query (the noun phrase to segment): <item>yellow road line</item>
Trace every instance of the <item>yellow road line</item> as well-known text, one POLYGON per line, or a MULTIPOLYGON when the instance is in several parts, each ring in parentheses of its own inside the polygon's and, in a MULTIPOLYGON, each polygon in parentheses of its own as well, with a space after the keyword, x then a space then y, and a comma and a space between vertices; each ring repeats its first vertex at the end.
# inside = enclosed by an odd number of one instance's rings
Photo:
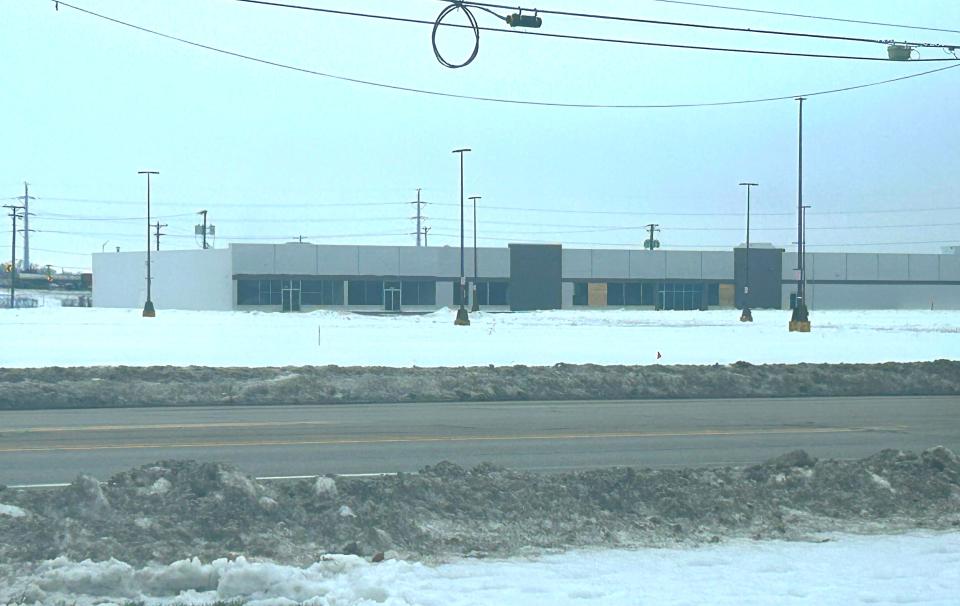
POLYGON ((216 428, 250 428, 304 426, 327 425, 332 423, 328 421, 281 421, 273 422, 267 421, 265 422, 229 422, 195 423, 157 424, 124 425, 98 425, 66 427, 33 427, 2 430, 2 433, 11 434, 38 433, 83 432, 135 430, 203 429, 216 428))
POLYGON ((473 436, 431 436, 344 438, 337 438, 310 440, 275 440, 220 442, 174 443, 142 443, 8 448, 0 448, 0 453, 43 452, 54 451, 82 451, 128 449, 201 448, 327 445, 410 443, 498 441, 532 441, 597 439, 729 436, 801 434, 852 433, 880 431, 903 431, 905 426, 890 427, 750 429, 738 430, 707 430, 683 432, 628 432, 606 433, 473 436))

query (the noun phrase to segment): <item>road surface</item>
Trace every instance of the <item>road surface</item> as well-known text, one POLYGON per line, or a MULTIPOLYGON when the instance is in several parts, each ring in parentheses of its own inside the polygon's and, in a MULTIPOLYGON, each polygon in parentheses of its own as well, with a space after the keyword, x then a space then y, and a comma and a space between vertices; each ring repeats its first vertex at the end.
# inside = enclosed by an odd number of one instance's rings
POLYGON ((258 476, 408 472, 446 459, 468 467, 486 461, 518 469, 545 471, 627 465, 661 467, 755 463, 798 447, 818 457, 851 458, 866 456, 885 448, 919 450, 941 444, 960 452, 960 397, 885 397, 719 400, 364 404, 307 406, 95 409, 0 412, 0 483, 10 485, 68 482, 81 472, 103 479, 129 467, 172 458, 228 462, 258 476))

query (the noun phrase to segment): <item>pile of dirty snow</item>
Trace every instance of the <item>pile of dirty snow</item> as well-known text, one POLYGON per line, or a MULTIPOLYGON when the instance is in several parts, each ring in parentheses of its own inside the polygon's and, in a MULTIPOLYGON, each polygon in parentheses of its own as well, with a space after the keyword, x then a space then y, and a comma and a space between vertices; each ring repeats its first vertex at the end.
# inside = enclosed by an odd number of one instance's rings
POLYGON ((165 461, 123 472, 103 483, 82 475, 66 488, 45 490, 0 489, 0 541, 0 562, 34 562, 62 557, 77 561, 115 559, 137 566, 195 557, 208 561, 226 557, 267 558, 278 563, 306 565, 332 553, 431 560, 456 556, 490 557, 542 552, 565 548, 655 546, 710 543, 738 537, 802 539, 816 533, 844 531, 869 532, 916 528, 953 529, 960 527, 960 458, 941 446, 919 454, 890 450, 856 461, 817 460, 798 450, 756 466, 667 470, 619 468, 549 474, 518 472, 486 464, 468 470, 447 462, 424 468, 420 473, 370 478, 329 477, 263 483, 226 465, 185 461, 165 461))

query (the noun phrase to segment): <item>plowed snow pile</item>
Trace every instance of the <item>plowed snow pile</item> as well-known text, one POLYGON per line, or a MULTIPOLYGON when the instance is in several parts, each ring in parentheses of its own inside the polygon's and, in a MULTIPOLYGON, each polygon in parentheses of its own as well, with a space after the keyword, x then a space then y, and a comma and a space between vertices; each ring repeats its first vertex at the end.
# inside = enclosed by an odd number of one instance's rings
POLYGON ((0 562, 34 562, 61 557, 74 560, 115 558, 135 566, 199 557, 205 561, 240 555, 289 564, 309 564, 330 553, 372 556, 377 553, 427 560, 462 555, 478 557, 515 555, 578 547, 662 546, 710 542, 739 537, 800 539, 820 532, 960 528, 960 459, 940 446, 919 454, 888 450, 858 461, 815 460, 799 450, 754 467, 669 470, 622 468, 540 475, 482 465, 470 471, 445 462, 413 474, 373 478, 331 478, 263 483, 225 465, 170 460, 120 473, 104 483, 83 475, 63 490, 0 490, 0 562))

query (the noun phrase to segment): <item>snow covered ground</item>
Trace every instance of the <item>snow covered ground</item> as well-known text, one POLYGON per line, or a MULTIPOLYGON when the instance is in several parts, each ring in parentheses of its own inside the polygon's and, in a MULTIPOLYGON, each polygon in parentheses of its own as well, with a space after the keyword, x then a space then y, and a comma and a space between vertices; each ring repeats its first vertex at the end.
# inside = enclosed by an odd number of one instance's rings
POLYGON ((923 361, 960 358, 960 311, 811 311, 812 333, 788 333, 788 311, 755 311, 753 324, 740 323, 737 310, 675 312, 608 310, 473 314, 471 327, 454 327, 452 311, 446 309, 424 316, 370 316, 328 311, 300 314, 158 310, 157 318, 145 319, 134 309, 68 308, 49 306, 35 309, 0 310, 0 329, 5 345, 0 352, 0 366, 13 367, 117 365, 199 365, 220 366, 353 365, 414 366, 551 365, 557 363, 634 364, 723 364, 741 361, 760 363, 923 361))
POLYGON ((531 559, 516 558, 496 561, 460 560, 438 565, 389 560, 375 565, 355 556, 334 556, 304 568, 243 560, 218 560, 208 564, 193 560, 136 569, 118 561, 76 563, 61 559, 45 562, 0 590, 0 603, 11 601, 78 604, 141 601, 146 605, 208 604, 218 600, 236 600, 259 606, 299 603, 342 606, 368 604, 445 606, 475 604, 521 605, 536 604, 564 605, 795 604, 827 605, 890 604, 955 605, 960 594, 960 533, 916 533, 896 536, 833 535, 824 543, 736 541, 703 547, 570 552, 531 559))

